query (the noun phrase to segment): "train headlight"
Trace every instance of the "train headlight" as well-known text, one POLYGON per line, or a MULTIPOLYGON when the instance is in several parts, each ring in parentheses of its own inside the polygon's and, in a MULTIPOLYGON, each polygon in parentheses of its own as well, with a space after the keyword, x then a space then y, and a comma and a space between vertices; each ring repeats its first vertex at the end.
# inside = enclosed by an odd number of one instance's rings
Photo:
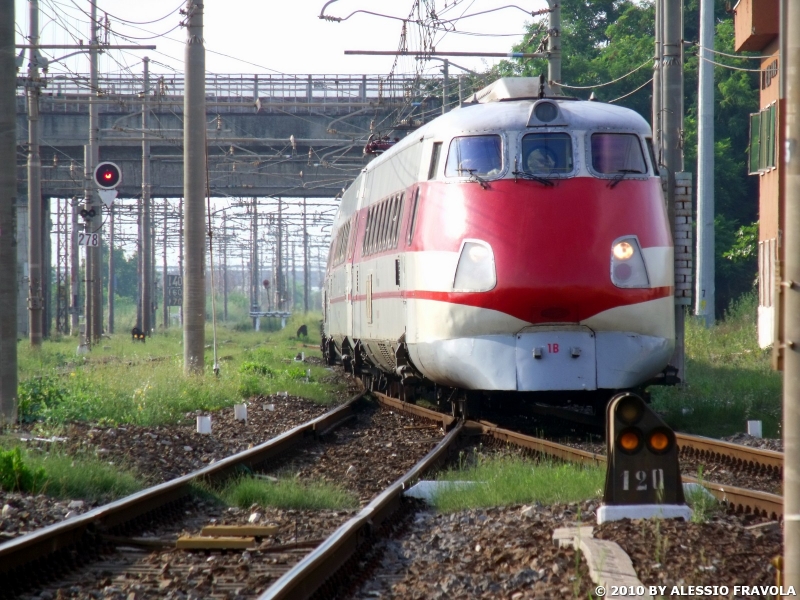
POLYGON ((611 252, 611 280, 614 285, 621 288, 640 288, 649 287, 649 280, 644 261, 637 238, 633 236, 627 236, 613 241, 611 252))
POLYGON ((615 257, 620 260, 628 260, 633 256, 634 252, 633 246, 629 242, 623 241, 614 245, 612 251, 615 257))
POLYGON ((478 240, 468 240, 463 243, 454 278, 453 291, 478 292, 492 290, 496 284, 496 273, 493 252, 490 246, 485 242, 478 240))

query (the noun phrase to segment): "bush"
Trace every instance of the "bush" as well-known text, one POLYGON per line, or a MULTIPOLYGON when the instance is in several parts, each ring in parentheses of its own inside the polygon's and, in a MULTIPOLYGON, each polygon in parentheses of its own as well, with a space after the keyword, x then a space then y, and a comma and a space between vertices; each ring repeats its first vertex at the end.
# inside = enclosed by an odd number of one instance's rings
POLYGON ((267 377, 274 377, 274 371, 268 366, 264 364, 251 361, 246 361, 241 364, 238 371, 242 374, 252 374, 267 377))
POLYGON ((246 374, 241 376, 238 387, 238 392, 241 398, 246 399, 260 395, 262 388, 259 378, 255 375, 250 374, 246 374))
POLYGON ((67 398, 68 394, 59 384, 58 380, 51 375, 27 380, 21 382, 18 388, 18 397, 19 403, 18 407, 19 421, 27 423, 41 419, 46 411, 62 404, 67 398))
POLYGON ((15 491, 26 492, 37 492, 42 486, 46 478, 44 468, 32 469, 23 463, 21 451, 18 447, 14 449, 0 453, 0 489, 11 492, 15 491))

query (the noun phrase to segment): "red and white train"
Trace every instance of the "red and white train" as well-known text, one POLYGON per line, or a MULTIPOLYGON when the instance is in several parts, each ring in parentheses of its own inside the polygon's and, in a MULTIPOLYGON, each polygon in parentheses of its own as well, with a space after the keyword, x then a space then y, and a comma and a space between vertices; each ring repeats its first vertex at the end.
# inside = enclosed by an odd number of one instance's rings
POLYGON ((413 132, 368 164, 343 196, 334 225, 323 295, 323 349, 330 362, 340 359, 374 386, 396 385, 408 399, 426 388, 451 399, 484 396, 599 405, 621 389, 639 389, 664 378, 674 348, 673 245, 648 123, 634 111, 608 104, 541 95, 536 79, 506 77, 475 95, 476 101, 445 114, 413 132))

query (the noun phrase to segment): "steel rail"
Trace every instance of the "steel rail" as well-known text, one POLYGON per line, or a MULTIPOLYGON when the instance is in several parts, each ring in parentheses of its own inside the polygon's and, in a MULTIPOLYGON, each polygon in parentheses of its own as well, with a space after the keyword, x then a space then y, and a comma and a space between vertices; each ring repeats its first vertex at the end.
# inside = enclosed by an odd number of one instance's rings
POLYGON ((194 472, 141 491, 56 524, 51 525, 0 544, 0 579, 4 579, 3 575, 61 550, 78 544, 91 532, 115 527, 188 495, 191 491, 190 484, 201 479, 219 480, 230 475, 243 466, 253 467, 274 456, 281 454, 311 435, 321 435, 353 417, 353 404, 365 395, 361 392, 342 405, 310 421, 283 433, 257 446, 226 458, 194 472))
MULTIPOLYGON (((458 422, 440 442, 419 462, 409 471, 396 481, 356 515, 340 527, 323 543, 274 583, 265 593, 260 596, 258 600, 284 600, 309 598, 323 586, 357 551, 364 544, 374 538, 374 532, 380 525, 401 507, 400 499, 403 492, 409 485, 442 459, 451 446, 462 432, 464 422, 458 422)), ((441 413, 429 412, 440 417, 441 413)))
POLYGON ((758 466, 778 474, 782 474, 784 457, 782 452, 749 447, 716 439, 679 433, 675 433, 676 437, 681 452, 687 449, 690 455, 700 456, 709 455, 715 458, 724 457, 734 462, 753 467, 758 466))
POLYGON ((731 506, 737 513, 755 513, 776 520, 782 518, 783 510, 783 497, 775 494, 700 480, 689 476, 682 476, 682 482, 687 483, 695 483, 703 486, 720 501, 731 506))

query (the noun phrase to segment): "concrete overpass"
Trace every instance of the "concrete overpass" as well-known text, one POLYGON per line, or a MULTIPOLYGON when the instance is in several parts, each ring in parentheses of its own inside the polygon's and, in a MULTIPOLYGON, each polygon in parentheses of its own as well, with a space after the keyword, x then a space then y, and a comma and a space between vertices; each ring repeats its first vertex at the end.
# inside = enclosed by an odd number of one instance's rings
MULTIPOLYGON (((349 184, 370 157, 363 157, 362 149, 372 131, 397 136, 420 122, 420 113, 441 103, 439 98, 420 99, 425 81, 402 77, 309 75, 208 75, 206 81, 207 129, 210 188, 213 196, 250 196, 333 197, 349 184)), ((141 129, 141 116, 144 104, 142 78, 128 76, 102 77, 96 94, 89 93, 88 76, 50 77, 40 99, 41 122, 42 190, 44 197, 83 197, 83 146, 88 143, 90 101, 100 103, 100 159, 118 162, 124 174, 119 196, 134 197, 141 195, 141 143, 144 135, 151 145, 151 196, 175 199, 183 194, 183 77, 176 75, 151 76, 149 102, 151 127, 146 132, 141 129)), ((20 90, 17 101, 18 177, 19 198, 27 198, 25 151, 28 130, 25 98, 20 90)))

